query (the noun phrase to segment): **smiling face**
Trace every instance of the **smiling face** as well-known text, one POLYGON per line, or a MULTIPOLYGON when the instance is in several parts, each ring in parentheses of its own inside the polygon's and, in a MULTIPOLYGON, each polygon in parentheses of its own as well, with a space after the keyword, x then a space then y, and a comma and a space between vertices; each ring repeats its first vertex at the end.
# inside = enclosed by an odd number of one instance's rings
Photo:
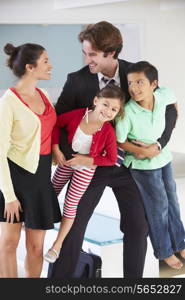
POLYGON ((121 104, 120 99, 110 98, 101 98, 95 97, 94 102, 95 107, 94 112, 99 120, 102 122, 110 121, 114 119, 119 112, 121 107, 121 104))
POLYGON ((52 66, 49 60, 48 55, 46 51, 43 51, 40 56, 36 62, 36 66, 31 65, 27 65, 27 69, 31 76, 32 76, 37 80, 49 80, 51 77, 51 72, 52 66))
POLYGON ((127 76, 128 84, 128 88, 131 98, 135 100, 137 102, 143 101, 148 103, 152 101, 153 101, 153 94, 154 90, 157 86, 157 80, 154 80, 154 81, 150 83, 149 79, 146 76, 144 72, 137 72, 133 73, 129 73, 127 76))
POLYGON ((116 61, 113 57, 115 52, 108 53, 105 58, 104 53, 104 52, 96 50, 93 49, 90 42, 86 40, 84 40, 83 43, 83 51, 82 49, 85 58, 85 62, 89 67, 90 72, 94 74, 100 72, 103 74, 108 76, 111 70, 115 68, 115 65, 116 61))

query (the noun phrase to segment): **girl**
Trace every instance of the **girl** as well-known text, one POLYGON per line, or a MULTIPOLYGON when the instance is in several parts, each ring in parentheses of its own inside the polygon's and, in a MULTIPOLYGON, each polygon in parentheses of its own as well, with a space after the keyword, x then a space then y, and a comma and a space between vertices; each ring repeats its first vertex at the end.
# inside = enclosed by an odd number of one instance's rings
POLYGON ((55 190, 58 195, 66 183, 70 180, 70 185, 65 198, 63 215, 59 232, 57 238, 45 256, 45 260, 51 263, 55 262, 59 255, 62 244, 72 225, 75 217, 78 203, 88 187, 95 171, 96 166, 110 166, 116 164, 117 154, 117 149, 115 133, 113 128, 109 121, 112 121, 118 114, 122 119, 123 113, 124 96, 120 88, 114 85, 108 85, 101 90, 94 99, 94 110, 89 110, 85 108, 73 110, 69 112, 59 115, 56 126, 53 133, 53 149, 54 155, 59 165, 55 172, 52 182, 55 190), (73 144, 72 145, 73 150, 77 152, 72 159, 66 161, 58 146, 61 127, 66 127, 68 135, 68 142, 73 144))
POLYGON ((121 147, 126 150, 124 165, 130 169, 132 175, 137 184, 142 196, 149 225, 149 233, 154 250, 154 254, 158 259, 163 260, 171 267, 175 269, 180 269, 183 265, 180 259, 179 260, 174 253, 179 252, 182 258, 185 258, 185 231, 180 216, 180 212, 175 183, 173 177, 171 164, 172 156, 167 146, 165 147, 154 156, 149 152, 150 144, 155 144, 165 128, 165 114, 166 106, 176 102, 176 98, 172 91, 168 88, 162 87, 158 88, 158 73, 156 68, 147 62, 142 61, 132 65, 128 68, 127 75, 129 91, 132 98, 125 106, 125 116, 124 120, 117 120, 116 129, 117 139, 121 147), (125 142, 127 138, 135 143, 135 139, 147 144, 144 148, 138 147, 131 143, 125 142))
POLYGON ((1 226, 0 249, 0 271, 1 277, 9 278, 18 276, 17 271, 16 250, 20 239, 22 224, 24 221, 26 240, 26 246, 27 252, 25 260, 26 277, 40 277, 43 261, 43 247, 46 230, 54 227, 54 223, 60 221, 61 217, 59 204, 50 180, 51 176, 51 134, 56 121, 56 113, 45 92, 36 87, 38 80, 49 80, 51 76, 51 65, 46 50, 40 45, 28 43, 15 47, 11 44, 7 44, 4 48, 5 53, 9 56, 8 65, 13 72, 19 79, 15 86, 7 90, 0 101, 0 171, 0 218, 1 226))

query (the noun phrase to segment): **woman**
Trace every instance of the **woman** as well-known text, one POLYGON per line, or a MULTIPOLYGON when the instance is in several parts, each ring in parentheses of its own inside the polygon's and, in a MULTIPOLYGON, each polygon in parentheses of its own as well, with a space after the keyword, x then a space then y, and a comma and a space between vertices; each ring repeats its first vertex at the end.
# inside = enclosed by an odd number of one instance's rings
POLYGON ((49 80, 51 76, 51 67, 46 50, 40 45, 28 43, 14 48, 13 44, 7 44, 4 48, 5 53, 10 56, 7 64, 13 72, 19 79, 15 86, 7 90, 0 101, 0 139, 1 143, 0 148, 0 218, 1 226, 0 249, 0 269, 1 277, 17 277, 17 273, 16 250, 20 239, 22 224, 24 222, 26 238, 26 248, 27 252, 25 260, 25 265, 26 277, 39 277, 42 271, 43 257, 43 247, 45 234, 47 229, 52 229, 55 222, 59 222, 61 218, 60 210, 57 198, 50 181, 51 175, 51 134, 56 121, 56 113, 45 92, 36 87, 38 80, 49 80))

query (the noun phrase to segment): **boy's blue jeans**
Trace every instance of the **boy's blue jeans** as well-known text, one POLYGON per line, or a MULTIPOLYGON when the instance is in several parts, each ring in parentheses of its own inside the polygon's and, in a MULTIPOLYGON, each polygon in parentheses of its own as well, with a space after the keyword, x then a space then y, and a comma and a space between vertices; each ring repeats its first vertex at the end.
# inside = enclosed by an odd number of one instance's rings
POLYGON ((168 163, 167 165, 161 168, 153 170, 142 170, 130 169, 132 175, 139 188, 144 204, 145 209, 149 225, 149 233, 152 244, 154 250, 154 254, 157 258, 161 260, 172 255, 172 254, 181 250, 185 248, 185 231, 182 222, 180 218, 180 212, 178 200, 176 192, 176 184, 173 178, 171 163, 168 163))

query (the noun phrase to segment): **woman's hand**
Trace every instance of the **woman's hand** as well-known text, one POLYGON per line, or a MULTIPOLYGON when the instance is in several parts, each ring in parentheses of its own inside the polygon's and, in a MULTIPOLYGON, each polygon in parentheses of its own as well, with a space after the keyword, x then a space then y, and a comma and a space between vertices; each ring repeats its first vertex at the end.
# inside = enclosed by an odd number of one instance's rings
POLYGON ((73 166, 80 165, 88 167, 93 167, 93 158, 87 155, 79 154, 72 154, 73 158, 69 160, 66 161, 65 165, 69 166, 73 166))
POLYGON ((10 223, 13 223, 14 221, 15 216, 16 218, 16 219, 19 223, 20 219, 20 217, 19 212, 23 212, 20 202, 17 200, 14 201, 9 203, 5 203, 4 216, 5 219, 6 217, 6 221, 10 223))
POLYGON ((55 163, 61 165, 59 166, 63 166, 66 162, 65 156, 64 155, 60 150, 58 145, 53 145, 52 150, 53 159, 55 163))

